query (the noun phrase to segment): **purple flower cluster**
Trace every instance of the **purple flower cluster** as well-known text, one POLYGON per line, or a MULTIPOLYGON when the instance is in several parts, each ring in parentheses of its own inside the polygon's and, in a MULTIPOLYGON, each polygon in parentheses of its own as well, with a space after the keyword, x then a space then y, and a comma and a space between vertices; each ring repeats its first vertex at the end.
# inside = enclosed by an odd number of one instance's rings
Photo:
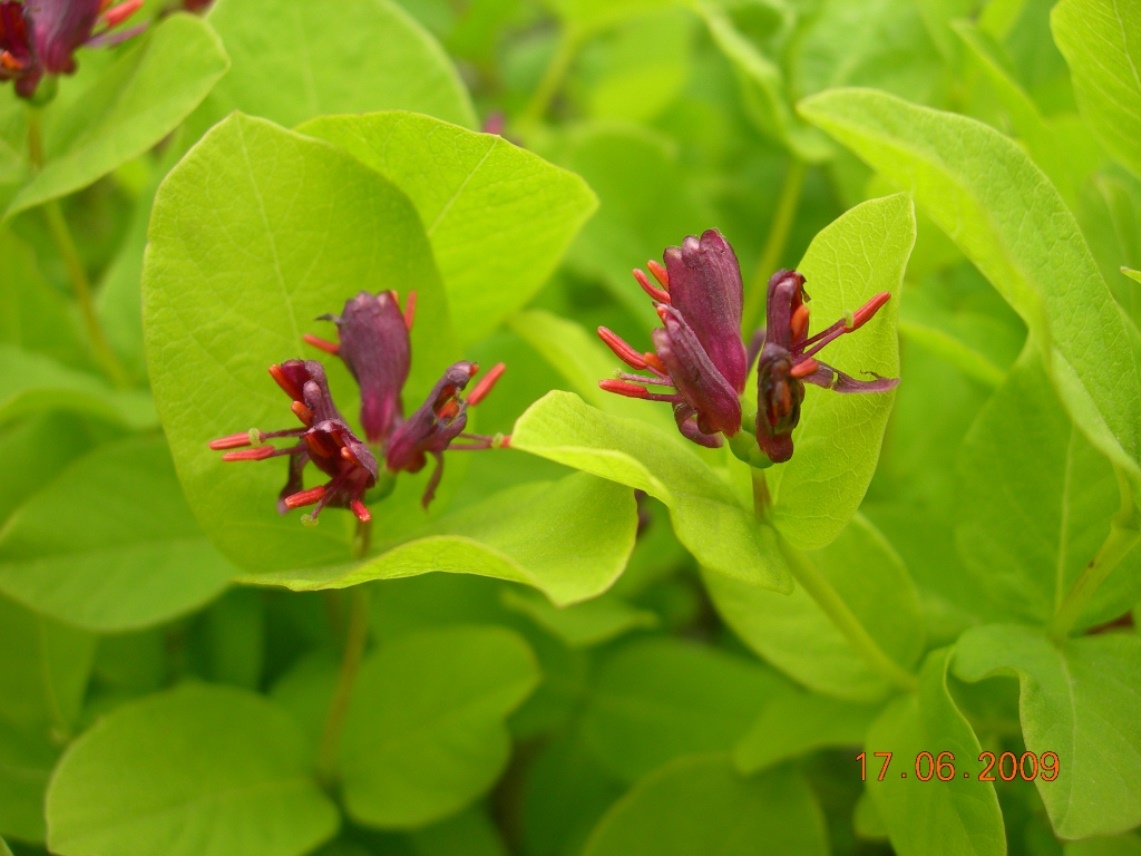
POLYGON ((334 405, 320 362, 293 360, 269 367, 271 376, 293 401, 291 408, 304 427, 270 432, 253 431, 224 437, 209 443, 213 450, 229 450, 222 458, 227 461, 261 460, 286 455, 290 457, 288 477, 279 499, 279 512, 315 505, 306 521, 314 521, 325 506, 348 508, 364 523, 371 519, 364 496, 379 481, 381 460, 389 474, 421 471, 430 455, 437 463, 421 502, 426 508, 433 498, 443 472, 443 452, 448 449, 470 450, 506 447, 510 438, 466 434, 467 407, 475 405, 488 394, 505 369, 498 363, 464 398, 461 394, 479 370, 475 363, 461 360, 448 368, 419 408, 405 419, 402 394, 411 364, 410 330, 416 301, 413 293, 402 312, 395 292, 361 293, 347 302, 340 316, 321 316, 337 325, 339 344, 306 335, 306 342, 342 359, 361 388, 360 422, 366 438, 360 441, 334 405), (330 479, 323 485, 304 490, 303 472, 310 461, 330 479), (298 444, 278 449, 263 442, 281 438, 298 439, 298 444))
POLYGON ((599 328, 599 336, 626 365, 648 374, 620 373, 617 378, 599 381, 603 389, 624 396, 671 403, 680 432, 702 446, 717 447, 740 431, 744 420, 741 398, 749 371, 758 354, 758 411, 754 420, 757 445, 772 463, 788 461, 793 453, 792 432, 798 423, 807 382, 842 393, 887 391, 898 384, 898 379, 857 380, 816 359, 815 355, 832 340, 863 325, 891 298, 887 292, 877 294, 859 310, 808 339, 809 311, 804 277, 795 271, 779 271, 769 280, 767 296, 767 327, 754 338, 755 346, 747 349, 740 333, 743 289, 738 260, 726 239, 716 230, 707 230, 700 238, 688 236, 680 247, 670 247, 663 253, 664 267, 652 261, 647 264, 656 284, 639 269, 633 276, 653 300, 663 326, 651 332, 655 351, 640 353, 606 327, 599 328), (673 392, 651 392, 651 387, 660 387, 673 392))
POLYGON ((0 0, 0 81, 12 80, 19 96, 31 99, 44 75, 72 74, 76 68, 75 53, 81 46, 103 46, 117 43, 140 32, 144 27, 115 30, 142 6, 144 0, 126 0, 114 5, 112 0, 5 0, 0 0))

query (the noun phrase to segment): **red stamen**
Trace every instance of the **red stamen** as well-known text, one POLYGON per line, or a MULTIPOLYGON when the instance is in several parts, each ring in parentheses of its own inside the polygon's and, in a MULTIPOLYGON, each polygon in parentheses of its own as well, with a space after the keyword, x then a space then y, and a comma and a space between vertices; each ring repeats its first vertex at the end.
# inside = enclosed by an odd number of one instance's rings
POLYGON ((229 452, 222 456, 222 460, 227 462, 236 461, 263 460, 272 457, 277 454, 277 450, 273 446, 266 445, 237 451, 229 452))
POLYGON ((329 442, 323 435, 313 432, 309 432, 304 438, 313 455, 320 458, 327 458, 339 453, 337 447, 329 442))
POLYGON ((600 326, 597 331, 600 338, 612 351, 618 358, 632 367, 640 370, 646 368, 647 364, 641 355, 637 352, 627 343, 606 327, 600 326))
POLYGON ((143 0, 127 0, 111 8, 106 8, 102 15, 103 20, 109 28, 117 26, 129 18, 143 6, 143 0))
POLYGON ((793 313, 790 323, 793 341, 801 340, 806 335, 809 325, 810 311, 808 306, 802 303, 793 313))
POLYGON ((320 338, 311 334, 304 334, 303 339, 306 343, 323 351, 332 355, 337 355, 339 351, 339 345, 320 338))
POLYGON ((414 290, 409 292, 406 304, 403 312, 406 328, 411 331, 413 324, 415 315, 417 294, 414 290))
POLYGON ((668 371, 663 361, 658 357, 656 353, 650 352, 646 352, 642 356, 647 366, 659 373, 668 377, 668 371))
POLYGON ((795 378, 800 379, 813 374, 819 367, 818 361, 810 357, 801 362, 795 364, 790 371, 790 375, 795 378))
POLYGON ((632 273, 637 282, 648 295, 657 302, 668 304, 672 301, 667 292, 660 289, 651 284, 644 272, 639 269, 634 269, 632 273))
POLYGON ((437 409, 436 414, 437 418, 444 420, 449 420, 455 417, 459 411, 459 405, 454 399, 450 399, 437 409))
POLYGON ((498 448, 511 448, 512 435, 501 435, 499 437, 498 448))
POLYGON ((669 279, 667 271, 657 261, 651 260, 647 262, 647 266, 654 277, 661 284, 662 288, 668 291, 669 287, 669 279))
POLYGON ((342 446, 340 452, 340 454, 343 459, 355 465, 360 465, 360 461, 352 450, 347 446, 342 446))
POLYGON ((288 508, 293 509, 315 504, 319 502, 324 498, 326 491, 325 486, 318 486, 308 490, 304 490, 289 496, 284 499, 284 505, 288 508))
POLYGON ((291 411, 308 427, 312 426, 314 416, 313 411, 302 402, 296 400, 291 403, 291 411))
POLYGON ((350 507, 353 512, 362 523, 369 523, 371 520, 371 514, 365 505, 358 499, 355 499, 350 502, 350 507))
POLYGON ((605 379, 599 381, 599 387, 606 391, 618 394, 627 397, 644 399, 648 397, 650 393, 643 387, 625 381, 614 379, 605 379))
POLYGON ((251 445, 253 441, 249 432, 243 432, 230 435, 214 440, 209 443, 209 448, 213 450, 219 450, 239 448, 251 445))
POLYGON ((854 312, 852 324, 846 328, 846 332, 850 332, 857 329, 873 317, 883 305, 890 300, 891 296, 890 292, 880 292, 875 295, 863 306, 854 312))
POLYGON ((294 385, 278 364, 270 365, 268 370, 272 377, 282 390, 294 400, 302 400, 303 396, 301 390, 294 385))
POLYGON ((0 67, 12 71, 18 71, 24 69, 24 64, 15 58, 15 56, 8 51, 4 51, 0 53, 0 67))
POLYGON ((472 406, 478 405, 491 391, 501 376, 505 373, 506 367, 504 363, 501 362, 496 364, 480 382, 475 387, 467 398, 468 404, 472 406))

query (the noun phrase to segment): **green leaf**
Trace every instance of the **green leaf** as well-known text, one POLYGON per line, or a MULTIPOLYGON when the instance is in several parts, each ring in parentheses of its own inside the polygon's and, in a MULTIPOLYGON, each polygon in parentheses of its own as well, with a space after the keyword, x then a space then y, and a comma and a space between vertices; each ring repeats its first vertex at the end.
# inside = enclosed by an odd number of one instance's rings
POLYGON ((291 127, 319 115, 387 110, 412 110, 469 127, 477 124, 471 103, 455 69, 436 41, 404 9, 389 0, 342 0, 333 14, 321 4, 296 3, 291 0, 218 0, 208 17, 226 46, 233 66, 190 123, 200 132, 236 109, 291 127))
POLYGON ((0 837, 0 856, 12 856, 12 852, 4 840, 0 837))
POLYGON ((69 747, 54 774, 46 799, 50 849, 64 856, 92 856, 163 853, 169 856, 232 856, 238 852, 267 856, 301 856, 335 833, 339 822, 336 807, 309 776, 302 732, 287 714, 260 696, 245 691, 206 685, 188 685, 118 708, 69 747))
POLYGON ((113 389, 104 379, 65 366, 45 356, 0 343, 0 363, 6 368, 0 376, 0 423, 11 421, 17 417, 52 410, 61 410, 87 414, 137 430, 155 427, 157 420, 154 404, 149 394, 139 391, 113 389))
POLYGON ((741 773, 748 775, 776 764, 824 748, 860 745, 880 709, 880 705, 855 703, 823 696, 795 692, 776 697, 768 703, 745 736, 734 746, 733 763, 741 773))
POLYGON ((1131 269, 1126 267, 1122 267, 1121 272, 1134 281, 1141 283, 1141 271, 1131 269))
POLYGON ((410 837, 418 856, 454 856, 461 853, 465 856, 509 856, 496 827, 484 812, 476 809, 470 809, 436 824, 413 832, 410 837))
MULTIPOLYGON (((1085 439, 1062 408, 1034 353, 1028 351, 981 413, 959 450, 956 538, 960 556, 977 589, 990 599, 990 612, 1002 620, 1026 620, 1046 625, 1110 531, 1110 521, 1120 506, 1118 483, 1109 462, 1085 439)), ((1126 555, 1121 566, 1100 588, 1078 622, 1081 628, 1117 618, 1141 598, 1141 549, 1126 555)))
POLYGON ((629 644, 603 662, 590 694, 582 722, 584 741, 607 770, 632 783, 664 763, 684 755, 728 751, 746 731, 759 709, 787 686, 775 674, 756 663, 719 651, 668 638, 655 638, 629 644))
POLYGON ((1100 838, 1066 844, 1064 848, 1064 856, 1141 856, 1141 837, 1134 835, 1128 835, 1110 838, 1100 838))
MULTIPOLYGON (((266 431, 296 425, 286 397, 265 372, 268 365, 301 355, 313 356, 300 339, 305 331, 323 332, 315 316, 340 311, 345 301, 363 289, 373 292, 415 286, 419 297, 407 401, 416 400, 428 390, 452 357, 446 302, 426 237, 412 204, 383 177, 327 144, 283 130, 263 120, 234 115, 210 132, 167 177, 156 199, 144 272, 144 318, 148 364, 159 409, 188 502, 206 533, 223 553, 245 569, 262 571, 315 566, 349 560, 350 515, 333 512, 315 530, 302 527, 295 516, 279 516, 274 503, 286 477, 286 463, 225 463, 206 445, 213 439, 256 426, 266 431)), ((334 397, 347 419, 355 419, 356 387, 338 361, 325 362, 334 397)))
POLYGON ((1058 755, 1058 779, 1048 782, 1039 777, 1034 781, 1057 835, 1069 839, 1120 833, 1141 823, 1141 697, 1141 638, 1129 633, 1112 633, 1069 640, 1061 647, 1054 646, 1040 630, 1014 625, 989 625, 967 631, 956 646, 955 674, 968 681, 977 681, 995 674, 1015 674, 1020 682, 1020 716, 1026 749, 1039 755, 1050 751, 1058 755))
POLYGON ((535 482, 504 490, 475 505, 433 521, 424 528, 407 532, 382 522, 394 538, 381 544, 379 556, 354 565, 327 567, 310 574, 292 571, 244 577, 246 583, 283 585, 296 590, 339 588, 379 579, 392 579, 438 571, 473 574, 523 583, 543 591, 555 605, 562 606, 594 597, 608 589, 624 568, 634 544, 637 516, 632 493, 616 484, 582 474, 574 474, 555 483, 535 482))
POLYGON ((404 828, 420 826, 442 818, 462 808, 491 786, 509 759, 511 740, 502 719, 529 695, 540 679, 534 656, 519 635, 502 628, 461 627, 433 630, 407 636, 380 649, 361 666, 346 717, 340 752, 340 771, 346 811, 359 823, 385 828, 404 828))
POLYGON ((166 445, 161 439, 134 439, 100 447, 71 466, 17 511, 0 534, 0 592, 54 618, 99 631, 127 630, 157 623, 197 607, 221 593, 236 570, 211 547, 194 522, 175 477, 166 445))
POLYGON ((14 424, 0 428, 0 459, 5 461, 4 481, 5 491, 0 497, 0 526, 33 494, 53 479, 74 460, 90 450, 94 441, 88 425, 71 414, 50 411, 42 415, 20 420, 14 424))
POLYGON ((1055 189, 1021 149, 994 130, 974 120, 913 105, 882 93, 860 90, 832 90, 801 102, 800 111, 889 177, 910 188, 920 207, 948 234, 1024 319, 1046 357, 1048 370, 1068 411, 1093 444, 1116 463, 1140 475, 1138 433, 1141 422, 1141 383, 1121 313, 1111 297, 1075 221, 1055 189))
POLYGON ((11 202, 4 218, 82 188, 146 151, 167 136, 194 110, 228 68, 228 60, 216 35, 202 19, 178 13, 157 26, 142 44, 115 62, 82 93, 61 107, 59 114, 47 109, 43 134, 45 165, 11 202))
POLYGON ((682 4, 680 0, 549 0, 569 31, 571 38, 580 41, 623 23, 682 4))
POLYGON ((324 117, 302 125, 298 131, 330 142, 388 178, 412 200, 426 229, 449 298, 452 316, 462 321, 458 328, 465 343, 475 342, 492 332, 502 318, 526 304, 550 275, 575 234, 598 204, 584 180, 495 135, 477 133, 428 117, 399 111, 361 116, 324 117))
POLYGON ((744 856, 763 852, 817 856, 825 856, 829 852, 823 817, 810 789, 801 774, 785 769, 749 779, 741 778, 724 755, 682 758, 648 775, 610 809, 597 825, 581 856, 691 856, 698 853, 716 853, 720 856, 744 856))
POLYGON ((46 834, 43 813, 44 795, 52 768, 58 758, 60 737, 69 734, 79 714, 94 657, 96 639, 91 635, 32 612, 0 596, 0 832, 24 840, 42 842, 46 834))
POLYGON ((505 606, 528 616, 537 624, 555 635, 571 648, 590 647, 610 640, 635 629, 655 627, 659 621, 655 612, 634 607, 617 596, 605 595, 568 607, 557 607, 538 594, 511 588, 502 591, 502 600, 505 606))
POLYGON ((970 724, 957 707, 948 690, 946 676, 951 650, 944 648, 931 653, 923 666, 918 693, 895 700, 872 726, 865 742, 867 787, 886 825, 892 844, 899 856, 928 856, 935 841, 941 852, 979 856, 1005 856, 1007 849, 1002 814, 993 784, 977 780, 981 747, 970 724), (925 751, 937 759, 945 751, 954 755, 943 760, 954 765, 954 777, 945 781, 934 778, 924 782, 918 777, 937 769, 916 758, 925 751), (876 753, 891 752, 888 768, 881 781, 879 777, 885 759, 876 753))
POLYGON ((539 400, 517 420, 511 446, 644 491, 670 507, 671 520, 679 539, 704 567, 750 585, 788 591, 791 579, 777 548, 775 531, 757 524, 753 516, 738 503, 729 486, 675 433, 664 433, 643 422, 609 415, 590 407, 574 394, 554 391, 539 400))
MULTIPOLYGON (((795 453, 789 462, 764 471, 772 500, 771 518, 776 529, 796 547, 818 550, 834 540, 858 509, 873 475, 895 393, 844 395, 812 387, 804 399, 799 427, 793 433, 795 453)), ((862 203, 817 234, 797 269, 805 276, 817 332, 859 308, 877 292, 889 292, 898 298, 906 265, 915 240, 915 218, 909 196, 900 194, 862 203)), ((889 301, 867 325, 827 346, 820 359, 859 379, 872 373, 887 377, 900 376, 896 324, 899 299, 889 301)))
POLYGON ((1141 62, 1141 10, 1134 5, 1113 0, 1062 0, 1051 12, 1051 27, 1054 39, 1070 67, 1075 95, 1088 126, 1111 154, 1141 177, 1141 157, 1136 142, 1141 136, 1141 78, 1137 75, 1141 62))
MULTIPOLYGON (((725 576, 706 573, 702 577, 719 614, 747 646, 788 675, 818 693, 855 701, 875 700, 887 692, 891 684, 854 649, 843 634, 800 585, 788 596, 747 585, 725 576)), ((917 597, 904 565, 882 535, 858 515, 828 547, 804 555, 801 560, 814 563, 881 649, 892 660, 905 669, 915 662, 923 649, 924 631, 917 597)))

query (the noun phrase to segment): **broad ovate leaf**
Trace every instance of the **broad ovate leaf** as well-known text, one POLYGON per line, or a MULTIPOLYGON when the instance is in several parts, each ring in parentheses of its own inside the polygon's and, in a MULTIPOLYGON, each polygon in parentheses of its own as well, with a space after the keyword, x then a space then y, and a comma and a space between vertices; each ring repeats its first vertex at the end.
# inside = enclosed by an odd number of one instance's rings
POLYGON ((1132 633, 1109 633, 1053 643, 1041 630, 1019 625, 986 625, 968 630, 956 645, 955 675, 972 682, 994 675, 1016 675, 1020 683, 1020 716, 1026 748, 1040 757, 1049 751, 1057 755, 1057 777, 1048 782, 1041 774, 1034 780, 1057 836, 1068 839, 1122 833, 1141 822, 1141 638, 1132 633))
POLYGON ((299 726, 285 712, 261 696, 242 690, 205 685, 187 685, 117 708, 69 747, 53 776, 46 800, 50 849, 64 856, 115 856, 161 852, 170 856, 232 856, 237 853, 265 856, 301 856, 334 834, 340 820, 335 806, 310 776, 304 737, 299 726))
POLYGON ((645 491, 668 506, 677 536, 705 568, 748 585, 788 591, 791 582, 777 543, 777 534, 769 527, 761 525, 739 502, 726 481, 696 454, 679 434, 664 432, 644 422, 615 416, 596 410, 571 393, 553 391, 539 400, 518 419, 512 437, 512 447, 645 491))
POLYGON ((976 120, 915 105, 880 92, 838 88, 802 101, 800 111, 885 175, 910 190, 920 208, 959 246, 1026 322, 1042 351, 1050 376, 1070 414, 1091 443, 1114 462, 1141 476, 1138 439, 1141 434, 1141 381, 1125 323, 1072 214, 1045 175, 1013 141, 976 120))
POLYGON ((593 193, 581 178, 494 134, 480 134, 430 117, 403 112, 388 112, 359 116, 323 117, 299 127, 298 131, 330 142, 387 177, 412 200, 425 226, 462 340, 470 344, 488 335, 507 314, 523 306, 551 274, 578 229, 598 205, 593 193))
MULTIPOLYGON (((828 345, 819 358, 858 379, 899 376, 897 323, 899 294, 907 262, 915 240, 915 219, 911 199, 904 193, 862 203, 817 234, 797 269, 805 277, 812 315, 811 335, 857 309, 880 291, 894 295, 868 324, 828 345)), ((834 540, 856 512, 875 471, 895 393, 841 394, 808 385, 799 425, 792 435, 796 451, 789 462, 764 471, 773 503, 770 517, 778 531, 797 548, 818 550, 834 540)))

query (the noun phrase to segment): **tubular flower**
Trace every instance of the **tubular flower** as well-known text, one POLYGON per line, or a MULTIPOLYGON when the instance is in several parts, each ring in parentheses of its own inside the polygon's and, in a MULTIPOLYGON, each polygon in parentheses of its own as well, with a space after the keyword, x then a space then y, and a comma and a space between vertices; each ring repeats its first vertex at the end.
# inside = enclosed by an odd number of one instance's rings
POLYGON ((664 327, 653 331, 654 352, 640 353, 604 326, 598 329, 599 336, 626 365, 650 375, 622 373, 617 378, 600 381, 601 388, 619 395, 673 403, 674 416, 682 435, 699 444, 713 448, 721 445, 720 433, 730 437, 742 428, 741 398, 748 370, 746 350, 740 336, 743 287, 736 255, 724 237, 717 230, 708 230, 699 238, 688 236, 680 247, 669 247, 663 255, 664 267, 652 261, 647 265, 657 284, 652 283, 640 269, 633 276, 653 300, 664 327), (672 393, 654 393, 648 387, 674 388, 672 393))
POLYGON ((410 330, 414 319, 415 293, 411 292, 402 311, 396 293, 389 291, 373 295, 365 290, 346 303, 341 316, 322 316, 338 325, 339 343, 331 343, 307 334, 304 338, 310 344, 342 358, 360 387, 362 399, 361 420, 368 441, 384 458, 389 473, 421 471, 430 453, 437 464, 421 502, 428 507, 442 476, 444 451, 450 447, 459 450, 498 448, 508 445, 507 438, 465 434, 467 405, 475 405, 487 395, 506 368, 497 363, 465 400, 460 394, 479 370, 474 362, 458 362, 451 366, 433 388, 426 401, 406 421, 403 417, 402 390, 408 376, 411 359, 410 330), (450 446, 455 439, 467 441, 464 445, 450 446))
POLYGON ((27 0, 22 4, 13 0, 1 0, 0 5, 0 80, 14 79, 17 92, 21 97, 31 98, 44 75, 72 74, 76 68, 74 52, 83 46, 97 46, 115 44, 141 31, 142 27, 114 32, 116 28, 134 14, 142 5, 143 0, 127 0, 112 6, 112 0, 27 0))
POLYGON ((431 503, 443 472, 443 451, 449 448, 460 450, 477 450, 506 447, 510 439, 502 436, 491 437, 464 433, 467 420, 467 407, 476 405, 485 397, 505 370, 503 363, 496 365, 476 386, 466 400, 459 395, 478 371, 478 366, 473 362, 460 361, 449 367, 422 404, 409 419, 398 425, 389 438, 385 459, 387 468, 392 472, 406 471, 416 473, 425 466, 427 453, 436 459, 436 466, 422 499, 425 508, 431 503), (468 441, 465 445, 451 445, 456 438, 468 441))
POLYGON ((288 477, 277 504, 280 512, 311 505, 316 507, 302 522, 315 522, 321 510, 326 506, 348 508, 364 523, 372 518, 363 501, 365 492, 377 482, 378 462, 368 447, 355 436, 334 405, 321 364, 315 361, 290 360, 269 368, 271 376, 293 401, 291 408, 304 427, 268 432, 254 430, 221 438, 210 443, 211 448, 217 450, 238 449, 222 455, 225 461, 262 460, 286 455, 290 457, 288 477), (303 485, 303 471, 310 461, 331 478, 326 484, 306 490, 303 485), (263 445, 268 439, 287 438, 301 440, 295 445, 285 448, 263 445))
POLYGON ((862 326, 891 298, 890 292, 875 294, 864 306, 810 338, 807 334, 809 323, 808 295, 804 288, 805 278, 796 271, 782 270, 774 274, 768 284, 766 314, 767 325, 760 347, 758 370, 758 412, 756 422, 756 437, 761 450, 775 463, 787 461, 793 454, 792 432, 798 423, 805 390, 804 383, 809 383, 841 393, 887 392, 899 384, 899 378, 886 378, 870 373, 876 379, 867 381, 858 380, 816 359, 815 355, 831 341, 862 326))

